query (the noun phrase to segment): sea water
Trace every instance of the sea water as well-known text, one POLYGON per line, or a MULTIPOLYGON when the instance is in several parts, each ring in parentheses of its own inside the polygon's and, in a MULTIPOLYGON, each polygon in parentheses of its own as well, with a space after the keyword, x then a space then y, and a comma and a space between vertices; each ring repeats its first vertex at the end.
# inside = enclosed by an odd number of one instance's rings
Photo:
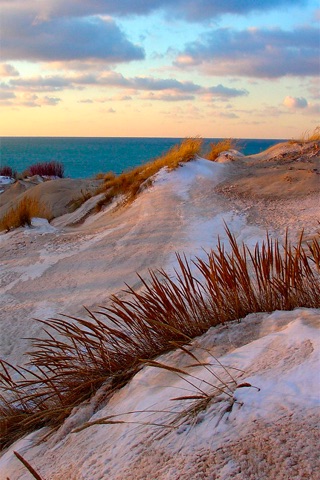
MULTIPOLYGON (((13 170, 21 173, 31 165, 40 162, 57 161, 63 163, 66 176, 73 178, 85 178, 92 177, 101 172, 113 172, 117 174, 147 162, 160 156, 183 139, 177 138, 129 138, 119 137, 115 138, 51 137, 0 137, 0 166, 10 166, 13 170)), ((258 153, 281 141, 272 139, 239 139, 236 148, 246 155, 258 153)), ((209 147, 210 143, 219 141, 221 139, 204 139, 204 148, 209 147)))

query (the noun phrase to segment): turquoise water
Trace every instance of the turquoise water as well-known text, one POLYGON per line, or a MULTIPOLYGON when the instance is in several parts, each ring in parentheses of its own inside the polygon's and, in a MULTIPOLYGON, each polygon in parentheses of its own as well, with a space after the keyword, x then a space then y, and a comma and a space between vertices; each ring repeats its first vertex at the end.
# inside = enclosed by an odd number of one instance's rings
MULTIPOLYGON (((92 138, 48 137, 0 137, 0 166, 8 165, 18 172, 22 172, 29 166, 35 163, 55 160, 63 163, 65 170, 65 175, 74 178, 84 178, 91 177, 98 173, 111 171, 117 174, 158 157, 182 140, 178 138, 92 138)), ((279 140, 239 139, 239 148, 246 155, 257 153, 281 141, 279 140)), ((205 145, 209 146, 210 143, 220 139, 204 139, 205 145)))

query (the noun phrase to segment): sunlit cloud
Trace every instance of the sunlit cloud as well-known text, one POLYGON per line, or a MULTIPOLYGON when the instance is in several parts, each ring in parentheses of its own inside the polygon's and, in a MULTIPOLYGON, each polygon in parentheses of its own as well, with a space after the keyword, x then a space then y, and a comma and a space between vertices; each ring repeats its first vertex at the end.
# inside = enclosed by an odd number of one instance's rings
POLYGON ((283 102, 283 105, 291 109, 303 109, 308 107, 308 103, 306 99, 302 97, 298 97, 286 96, 283 102))

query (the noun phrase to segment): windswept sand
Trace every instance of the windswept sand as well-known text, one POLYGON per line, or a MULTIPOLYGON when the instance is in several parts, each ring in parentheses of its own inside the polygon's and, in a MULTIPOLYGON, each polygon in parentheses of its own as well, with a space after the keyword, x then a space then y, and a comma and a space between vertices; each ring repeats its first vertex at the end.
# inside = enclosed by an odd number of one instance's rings
MULTIPOLYGON (((119 208, 113 203, 97 214, 88 215, 97 199, 91 199, 75 212, 69 212, 70 201, 80 195, 84 185, 72 180, 55 180, 32 187, 27 191, 49 205, 58 217, 49 224, 43 220, 35 220, 33 228, 22 228, 7 234, 0 234, 0 276, 1 298, 0 321, 0 357, 14 364, 25 362, 23 355, 30 347, 30 338, 41 335, 41 328, 34 318, 46 319, 62 313, 84 317, 83 305, 93 309, 106 304, 110 295, 122 289, 125 282, 137 289, 141 287, 135 272, 147 277, 148 269, 164 267, 172 271, 175 265, 175 252, 185 252, 188 257, 199 256, 216 245, 219 236, 225 240, 224 221, 239 240, 252 246, 265 237, 266 230, 277 239, 288 227, 290 238, 295 241, 303 227, 305 240, 319 232, 320 189, 319 145, 286 145, 275 146, 262 154, 221 163, 212 163, 200 158, 170 173, 160 172, 153 186, 144 191, 131 205, 119 208)), ((309 360, 315 366, 317 361, 313 354, 317 346, 315 328, 319 320, 319 311, 302 310, 301 314, 281 312, 265 322, 268 314, 259 315, 231 328, 221 342, 217 330, 201 340, 209 349, 215 346, 214 355, 234 355, 223 360, 237 362, 242 347, 246 350, 243 367, 246 371, 246 378, 258 377, 266 371, 270 378, 270 386, 259 416, 254 408, 250 416, 251 399, 246 398, 247 407, 234 417, 235 433, 226 427, 219 444, 215 439, 222 431, 213 428, 214 438, 207 439, 211 428, 207 418, 203 428, 181 437, 182 444, 177 443, 177 435, 157 443, 149 440, 149 431, 142 431, 140 442, 132 444, 136 429, 129 433, 124 427, 107 430, 103 427, 94 427, 80 434, 69 434, 68 422, 49 443, 32 447, 32 436, 14 446, 39 468, 44 477, 52 480, 147 479, 171 480, 180 479, 284 479, 317 478, 314 467, 318 460, 315 453, 317 408, 316 387, 312 386, 314 403, 306 407, 306 391, 296 393, 302 398, 297 407, 289 398, 287 404, 272 396, 272 381, 283 375, 285 385, 290 384, 290 373, 309 360), (280 333, 293 321, 294 336, 280 333), (271 403, 269 415, 264 415, 268 398, 271 403), (298 340, 298 329, 304 330, 305 339, 298 340), (268 338, 267 344, 254 343, 264 337, 268 338), (270 369, 270 351, 276 368, 270 369), (302 329, 303 321, 310 324, 302 329)), ((147 404, 149 396, 162 391, 161 381, 150 372, 133 380, 112 402, 124 411, 147 404), (149 383, 153 389, 133 405, 135 392, 149 383)), ((9 450, 0 461, 0 472, 11 480, 28 479, 9 450)), ((25 193, 15 185, 0 198, 0 214, 25 193)), ((90 418, 94 410, 90 408, 73 421, 77 425, 90 418)), ((109 415, 108 407, 97 415, 109 415)), ((173 352, 170 358, 177 360, 177 354, 173 352)), ((161 402, 161 396, 153 401, 161 402)))

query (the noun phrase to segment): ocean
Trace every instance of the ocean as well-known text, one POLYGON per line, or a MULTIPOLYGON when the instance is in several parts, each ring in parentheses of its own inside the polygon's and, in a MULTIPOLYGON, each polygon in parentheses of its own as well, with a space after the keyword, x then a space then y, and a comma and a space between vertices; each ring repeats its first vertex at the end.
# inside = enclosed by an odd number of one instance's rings
MULTIPOLYGON (((111 171, 117 174, 156 158, 181 141, 181 138, 134 138, 118 137, 114 138, 62 137, 0 137, 0 166, 9 166, 15 171, 21 173, 34 163, 45 162, 55 160, 64 164, 65 176, 73 178, 90 178, 101 172, 105 173, 111 171)), ((272 139, 239 139, 237 148, 246 155, 258 153, 281 141, 272 139)), ((210 142, 216 142, 221 139, 204 139, 204 146, 209 147, 210 142)))

